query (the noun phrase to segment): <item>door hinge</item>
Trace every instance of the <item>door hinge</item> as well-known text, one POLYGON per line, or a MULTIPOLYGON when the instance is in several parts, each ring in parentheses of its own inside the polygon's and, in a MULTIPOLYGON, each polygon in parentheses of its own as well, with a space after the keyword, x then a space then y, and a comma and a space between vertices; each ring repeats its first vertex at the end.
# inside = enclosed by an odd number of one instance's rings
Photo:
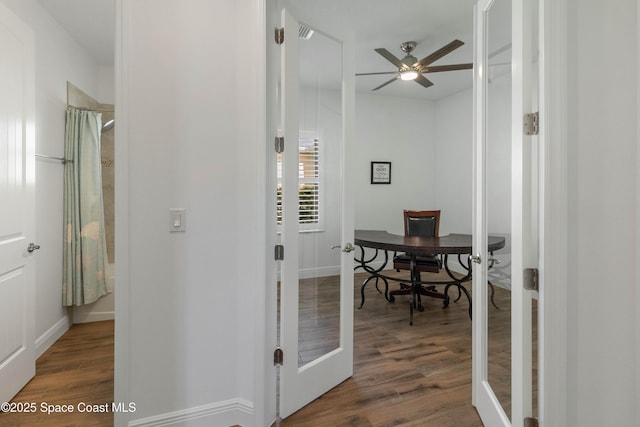
POLYGON ((525 135, 539 135, 539 112, 525 114, 523 121, 524 131, 525 135))
POLYGON ((274 365, 278 365, 282 366, 283 364, 283 356, 284 358, 283 350, 279 347, 277 347, 274 352, 274 365))
POLYGON ((276 245, 275 246, 274 257, 276 261, 280 261, 284 260, 284 246, 280 244, 276 245))
POLYGON ((284 149, 284 137, 275 137, 275 149, 276 153, 283 153, 284 149))
POLYGON ((524 273, 523 286, 525 290, 529 290, 538 291, 539 287, 538 280, 538 268, 524 268, 524 273))
POLYGON ((283 44, 284 40, 284 28, 276 28, 274 33, 275 37, 275 42, 279 45, 283 44))
POLYGON ((538 419, 533 417, 526 417, 524 420, 524 427, 538 427, 538 419))

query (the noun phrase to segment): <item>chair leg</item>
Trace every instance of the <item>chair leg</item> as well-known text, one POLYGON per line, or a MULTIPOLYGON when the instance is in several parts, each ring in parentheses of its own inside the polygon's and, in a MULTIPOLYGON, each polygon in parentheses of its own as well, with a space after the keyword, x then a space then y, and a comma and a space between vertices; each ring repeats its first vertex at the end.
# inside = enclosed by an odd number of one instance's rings
MULTIPOLYGON (((417 304, 416 308, 421 312, 425 311, 424 310, 424 307, 421 300, 421 292, 417 292, 417 304)), ((421 275, 419 271, 416 271, 416 280, 417 282, 421 282, 421 275)))
POLYGON ((500 310, 500 309, 496 304, 494 300, 495 289, 491 282, 489 280, 488 283, 490 290, 490 300, 492 304, 496 309, 500 310))

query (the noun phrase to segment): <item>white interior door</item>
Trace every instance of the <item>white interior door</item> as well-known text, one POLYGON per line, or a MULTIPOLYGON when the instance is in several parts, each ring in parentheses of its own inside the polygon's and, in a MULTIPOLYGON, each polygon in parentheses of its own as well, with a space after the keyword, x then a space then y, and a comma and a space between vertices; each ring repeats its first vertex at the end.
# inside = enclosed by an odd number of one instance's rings
POLYGON ((32 31, 9 10, 0 4, 0 51, 2 55, 0 62, 0 153, 0 199, 1 203, 0 240, 0 402, 9 401, 35 374, 35 303, 34 288, 35 282, 33 254, 27 249, 34 236, 35 226, 34 210, 35 206, 34 192, 35 178, 34 148, 34 36, 32 31))
POLYGON ((349 193, 349 176, 346 168, 349 142, 352 134, 354 95, 354 70, 348 41, 307 20, 301 22, 288 11, 282 10, 284 41, 281 52, 281 111, 280 124, 284 138, 284 149, 278 169, 282 204, 281 223, 281 242, 284 247, 284 258, 281 265, 279 337, 284 356, 280 371, 279 417, 285 418, 352 375, 353 367, 353 252, 353 198, 349 193), (314 31, 309 39, 309 30, 314 31))
POLYGON ((534 111, 536 86, 533 30, 536 19, 534 0, 478 0, 476 7, 475 43, 476 51, 474 78, 475 93, 474 130, 474 253, 478 255, 474 269, 473 293, 474 297, 473 330, 473 402, 486 426, 522 426, 526 418, 533 417, 533 356, 532 309, 535 292, 524 290, 524 269, 537 267, 537 140, 523 132, 523 116, 534 111), (502 308, 507 315, 499 316, 488 303, 489 282, 508 299, 510 307, 502 308), (495 254, 487 253, 487 238, 488 234, 503 234, 508 238, 506 247, 495 254), (501 332, 503 338, 510 330, 510 342, 497 338, 501 332))

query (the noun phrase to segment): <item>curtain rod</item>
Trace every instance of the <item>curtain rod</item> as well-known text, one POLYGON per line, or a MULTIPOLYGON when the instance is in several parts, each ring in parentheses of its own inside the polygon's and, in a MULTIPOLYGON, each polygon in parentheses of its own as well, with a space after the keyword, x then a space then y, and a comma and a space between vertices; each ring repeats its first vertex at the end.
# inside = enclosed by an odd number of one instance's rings
POLYGON ((67 106, 67 110, 82 110, 100 112, 109 112, 114 113, 115 108, 87 108, 83 107, 67 106))
POLYGON ((57 160, 61 161, 62 164, 71 163, 73 163, 73 160, 70 160, 63 158, 51 156, 40 154, 35 154, 36 157, 44 158, 49 159, 57 160))

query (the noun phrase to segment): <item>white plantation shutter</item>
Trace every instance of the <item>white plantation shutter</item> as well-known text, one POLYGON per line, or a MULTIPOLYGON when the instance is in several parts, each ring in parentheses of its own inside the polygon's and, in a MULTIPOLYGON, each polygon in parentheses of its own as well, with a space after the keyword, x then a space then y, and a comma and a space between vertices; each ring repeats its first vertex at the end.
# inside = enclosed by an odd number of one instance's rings
POLYGON ((299 143, 299 223, 304 224, 314 224, 319 222, 319 180, 320 176, 319 169, 319 142, 317 138, 307 139, 301 137, 299 143))
MULTIPOLYGON (((305 225, 320 224, 320 180, 321 176, 320 161, 320 141, 316 136, 315 132, 301 131, 298 147, 299 153, 298 163, 299 177, 299 223, 305 225)), ((278 181, 277 192, 277 220, 278 224, 282 224, 282 202, 281 198, 282 158, 281 154, 277 154, 277 177, 278 181)))

